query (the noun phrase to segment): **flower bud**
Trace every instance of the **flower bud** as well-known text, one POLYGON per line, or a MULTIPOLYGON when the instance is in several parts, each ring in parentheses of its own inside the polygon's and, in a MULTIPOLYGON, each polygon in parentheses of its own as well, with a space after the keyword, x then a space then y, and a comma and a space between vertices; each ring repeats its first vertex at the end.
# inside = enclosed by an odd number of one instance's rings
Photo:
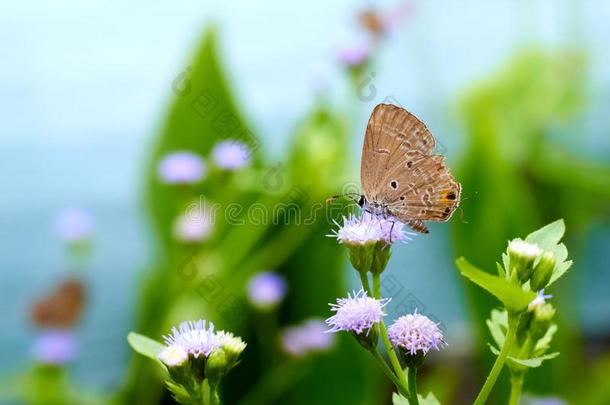
POLYGON ((544 304, 536 307, 534 311, 534 316, 532 320, 531 325, 530 332, 533 339, 537 340, 541 338, 545 335, 549 328, 551 324, 552 319, 556 312, 553 306, 549 302, 544 304))
POLYGON ((220 331, 222 332, 218 332, 218 336, 221 346, 221 350, 224 352, 226 361, 226 371, 228 371, 232 368, 238 363, 239 357, 246 347, 246 343, 240 338, 236 336, 229 332, 220 331))
POLYGON ((220 380, 228 370, 227 366, 228 364, 227 357, 225 351, 220 348, 213 351, 207 359, 205 367, 205 377, 209 379, 212 383, 218 383, 220 380))
POLYGON ((555 267, 556 261, 555 257, 553 253, 549 251, 544 251, 540 257, 538 263, 535 267, 533 271, 530 281, 530 286, 533 291, 539 291, 547 286, 551 278, 553 271, 555 267))
POLYGON ((373 254, 372 262, 370 268, 371 274, 381 274, 385 269, 390 258, 391 254, 391 246, 383 242, 378 242, 375 247, 373 254))
POLYGON ((346 244, 349 250, 349 258, 352 265, 357 271, 361 273, 365 273, 369 271, 373 262, 374 256, 374 252, 376 248, 377 242, 371 242, 373 243, 360 244, 346 244))
POLYGON ((540 248, 535 244, 529 243, 520 239, 515 239, 510 241, 508 247, 508 251, 510 262, 510 267, 509 271, 516 271, 519 279, 521 283, 525 283, 532 275, 534 262, 541 252, 540 248))

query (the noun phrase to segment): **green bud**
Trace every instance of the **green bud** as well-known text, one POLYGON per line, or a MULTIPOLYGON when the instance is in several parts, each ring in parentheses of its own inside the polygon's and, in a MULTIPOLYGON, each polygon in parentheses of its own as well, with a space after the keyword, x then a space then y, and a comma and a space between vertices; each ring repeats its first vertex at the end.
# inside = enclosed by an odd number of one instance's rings
POLYGON ((210 381, 214 383, 218 383, 222 377, 223 377, 227 370, 228 363, 227 358, 225 351, 221 348, 220 348, 213 351, 208 357, 206 362, 205 371, 205 375, 210 381))
POLYGON ((221 350, 224 352, 226 360, 226 371, 228 371, 234 367, 238 363, 239 357, 246 347, 246 343, 240 338, 236 336, 229 332, 220 331, 222 332, 218 332, 218 336, 221 343, 221 350))
POLYGON ((527 282, 531 276, 533 271, 533 266, 535 261, 541 252, 540 248, 536 245, 519 239, 510 240, 507 250, 509 256, 510 272, 516 271, 521 284, 527 282))
POLYGON ((391 246, 382 241, 376 244, 373 254, 373 259, 370 268, 371 274, 381 274, 385 269, 390 258, 391 254, 391 246))
POLYGON ((553 271, 555 267, 556 261, 555 257, 553 253, 549 251, 544 251, 540 257, 538 263, 534 268, 533 273, 530 280, 530 286, 533 291, 539 291, 547 286, 551 278, 553 271))
POLYGON ((556 312, 553 306, 549 302, 544 304, 536 307, 533 312, 534 316, 531 323, 530 332, 533 339, 537 340, 541 338, 545 335, 549 328, 551 324, 552 319, 556 312))
POLYGON ((346 244, 349 250, 349 258, 352 265, 358 272, 363 273, 368 272, 372 264, 377 243, 373 242, 374 243, 360 244, 346 244))
POLYGON ((361 346, 366 349, 370 351, 377 347, 379 334, 377 324, 370 329, 370 330, 365 332, 359 333, 351 332, 361 346))

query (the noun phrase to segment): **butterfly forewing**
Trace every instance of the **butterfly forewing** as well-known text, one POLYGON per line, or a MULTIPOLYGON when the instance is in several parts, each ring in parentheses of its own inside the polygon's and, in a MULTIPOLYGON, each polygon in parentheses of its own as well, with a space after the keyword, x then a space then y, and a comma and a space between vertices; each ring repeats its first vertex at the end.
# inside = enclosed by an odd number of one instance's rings
POLYGON ((435 145, 435 140, 425 125, 413 115, 401 108, 393 105, 381 104, 374 109, 367 127, 362 155, 361 180, 367 201, 387 208, 390 214, 419 232, 428 232, 423 221, 447 221, 459 203, 460 187, 446 167, 443 156, 431 154, 435 145))

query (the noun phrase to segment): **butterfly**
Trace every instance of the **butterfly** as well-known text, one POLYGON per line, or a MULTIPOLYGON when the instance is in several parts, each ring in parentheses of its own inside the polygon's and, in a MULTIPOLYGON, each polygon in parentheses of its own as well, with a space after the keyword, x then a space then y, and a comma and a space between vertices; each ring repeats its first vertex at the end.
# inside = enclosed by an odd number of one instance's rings
POLYGON ((435 146, 435 139, 422 121, 404 109, 391 104, 379 104, 374 109, 368 122, 366 130, 361 161, 361 181, 364 194, 359 197, 358 204, 364 211, 387 218, 395 219, 410 226, 413 230, 423 233, 429 232, 424 221, 447 221, 459 204, 461 187, 446 167, 444 157, 433 153, 435 146))
POLYGON ((35 302, 31 310, 31 315, 34 322, 37 326, 41 327, 64 328, 72 326, 78 321, 84 305, 85 295, 85 287, 81 281, 74 279, 69 279, 62 282, 57 289, 47 296, 35 302))

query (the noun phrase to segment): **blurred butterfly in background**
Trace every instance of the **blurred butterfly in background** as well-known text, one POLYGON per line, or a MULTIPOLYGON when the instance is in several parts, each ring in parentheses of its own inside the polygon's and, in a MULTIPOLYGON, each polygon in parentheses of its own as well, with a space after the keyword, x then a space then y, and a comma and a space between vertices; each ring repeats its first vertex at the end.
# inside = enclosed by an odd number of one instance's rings
POLYGON ((55 328, 65 328, 73 326, 78 320, 81 314, 84 305, 85 297, 85 287, 83 283, 76 279, 69 279, 62 282, 55 291, 35 302, 31 310, 31 315, 35 325, 40 327, 55 328))
POLYGON ((358 204, 364 211, 390 219, 394 218, 421 233, 429 233, 428 229, 424 221, 447 221, 459 205, 461 186, 454 178, 445 165, 445 158, 441 155, 432 154, 435 147, 435 139, 423 122, 406 110, 391 104, 379 104, 374 109, 368 122, 366 130, 361 161, 361 181, 364 193, 358 200, 358 204))

